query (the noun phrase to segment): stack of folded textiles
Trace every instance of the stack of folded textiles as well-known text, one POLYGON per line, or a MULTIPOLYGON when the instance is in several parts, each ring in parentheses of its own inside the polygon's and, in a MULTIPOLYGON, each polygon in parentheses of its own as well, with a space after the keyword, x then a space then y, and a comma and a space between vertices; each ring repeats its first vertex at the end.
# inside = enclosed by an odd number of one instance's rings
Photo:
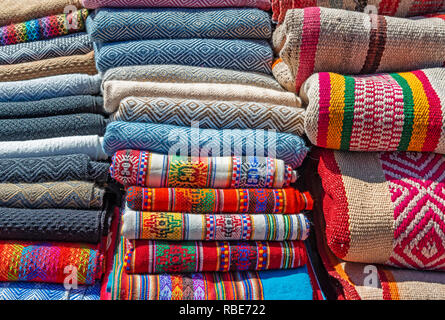
MULTIPOLYGON (((298 92, 306 109, 305 130, 308 138, 315 146, 304 174, 315 201, 314 214, 316 242, 319 255, 328 275, 331 295, 337 299, 445 299, 445 282, 443 274, 445 264, 445 201, 443 195, 445 184, 445 132, 445 70, 443 66, 445 59, 445 20, 443 14, 433 12, 444 8, 443 1, 401 1, 390 2, 395 5, 390 8, 387 1, 367 2, 376 6, 383 15, 370 15, 343 9, 360 10, 344 1, 336 8, 312 7, 288 10, 274 34, 274 50, 279 56, 274 72, 280 83, 290 91, 298 92), (423 15, 404 19, 391 16, 423 15)), ((294 7, 305 7, 301 1, 294 1, 294 7)), ((316 6, 320 1, 311 1, 316 6)))
POLYGON ((310 226, 303 212, 312 209, 312 196, 289 187, 298 179, 296 169, 301 165, 308 151, 302 138, 304 114, 296 94, 285 92, 271 74, 273 53, 269 43, 272 32, 269 1, 234 0, 230 1, 155 1, 149 0, 131 1, 131 9, 126 1, 86 0, 84 6, 97 9, 87 18, 87 30, 95 42, 97 69, 104 74, 102 84, 105 110, 111 113, 102 148, 112 158, 111 177, 124 186, 126 192, 113 270, 108 279, 108 291, 101 299, 180 299, 312 299, 316 290, 312 289, 311 268, 306 266, 307 256, 303 241, 308 237, 310 226))

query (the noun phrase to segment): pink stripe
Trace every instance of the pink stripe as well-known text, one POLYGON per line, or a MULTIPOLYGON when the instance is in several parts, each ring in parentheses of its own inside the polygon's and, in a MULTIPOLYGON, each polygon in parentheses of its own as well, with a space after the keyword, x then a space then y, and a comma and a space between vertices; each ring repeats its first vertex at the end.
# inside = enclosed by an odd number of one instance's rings
POLYGON ((320 97, 319 102, 318 130, 317 135, 317 145, 320 147, 327 147, 327 139, 329 127, 329 111, 331 96, 331 92, 330 73, 319 73, 319 93, 320 97))

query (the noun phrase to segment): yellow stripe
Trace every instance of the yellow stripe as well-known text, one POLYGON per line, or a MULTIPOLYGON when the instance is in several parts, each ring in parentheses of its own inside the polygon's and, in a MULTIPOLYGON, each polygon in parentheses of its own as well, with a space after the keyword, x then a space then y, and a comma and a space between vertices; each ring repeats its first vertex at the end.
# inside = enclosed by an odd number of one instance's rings
POLYGON ((329 122, 327 138, 327 148, 340 149, 343 125, 345 102, 344 98, 345 92, 345 78, 339 74, 330 73, 331 92, 331 96, 329 110, 329 122))
POLYGON ((391 300, 400 300, 400 297, 397 285, 397 283, 394 278, 392 272, 391 272, 388 270, 382 270, 385 274, 386 277, 388 281, 388 285, 390 290, 391 300))

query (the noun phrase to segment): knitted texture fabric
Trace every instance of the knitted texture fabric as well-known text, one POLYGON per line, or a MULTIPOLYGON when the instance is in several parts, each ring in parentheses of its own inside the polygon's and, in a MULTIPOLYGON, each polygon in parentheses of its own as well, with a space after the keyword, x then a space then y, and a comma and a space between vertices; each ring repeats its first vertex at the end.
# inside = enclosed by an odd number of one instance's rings
POLYGON ((36 282, 63 283, 69 274, 65 273, 65 269, 68 265, 77 269, 77 280, 78 284, 85 284, 89 285, 94 284, 95 280, 100 278, 102 271, 102 267, 101 262, 103 258, 97 246, 93 245, 70 243, 62 243, 54 242, 50 243, 32 242, 10 241, 0 241, 0 281, 6 281, 10 282, 17 281, 36 282))
POLYGON ((436 68, 403 73, 383 74, 368 76, 346 76, 330 73, 321 73, 311 76, 303 88, 303 97, 308 103, 305 128, 308 137, 313 144, 326 148, 356 151, 415 151, 445 153, 445 141, 444 120, 445 108, 442 101, 445 101, 445 70, 441 68, 436 68))
POLYGON ((264 103, 296 107, 301 106, 301 100, 294 93, 275 90, 271 89, 248 85, 225 83, 226 84, 201 82, 195 83, 169 83, 151 82, 123 81, 113 80, 104 83, 104 107, 107 112, 115 112, 118 108, 121 101, 128 97, 154 97, 211 100, 226 101, 247 101, 259 103, 264 103))
POLYGON ((306 240, 309 235, 310 225, 309 220, 302 214, 279 215, 247 214, 193 214, 183 213, 149 212, 134 211, 127 208, 123 217, 122 235, 126 238, 131 240, 135 239, 152 240, 203 240, 207 241, 216 240, 267 240, 272 241, 295 240, 306 240))
POLYGON ((101 210, 44 209, 0 208, 0 239, 5 240, 50 241, 77 242, 82 243, 99 243, 107 225, 106 218, 106 212, 101 210))
POLYGON ((22 81, 0 82, 0 102, 24 102, 61 97, 80 95, 95 95, 100 93, 100 89, 101 79, 99 75, 92 76, 84 74, 68 74, 30 80, 22 81))
POLYGON ((168 273, 211 272, 247 271, 299 268, 307 263, 307 257, 304 242, 298 241, 270 242, 266 241, 239 242, 217 241, 191 241, 177 242, 137 240, 129 242, 124 265, 127 273, 145 274, 168 273))
POLYGON ((189 38, 262 39, 269 40, 272 34, 272 26, 268 12, 257 9, 245 8, 190 9, 176 8, 170 8, 154 9, 99 9, 87 19, 87 31, 95 42, 125 41, 147 39, 182 39, 189 38))
POLYGON ((66 181, 64 182, 54 182, 29 184, 21 183, 4 183, 0 184, 0 206, 11 208, 46 209, 55 209, 59 208, 74 209, 98 209, 102 208, 104 201, 105 190, 100 188, 93 183, 80 181, 66 181))
POLYGON ((304 134, 304 121, 306 111, 302 108, 283 106, 263 103, 232 101, 184 99, 175 99, 159 97, 147 98, 130 97, 123 99, 117 112, 109 118, 114 121, 140 122, 166 124, 181 126, 191 126, 194 122, 199 121, 199 126, 204 129, 252 129, 275 130, 279 132, 289 133, 301 136, 304 134))
POLYGON ((291 134, 260 130, 234 130, 226 129, 220 130, 183 127, 168 125, 137 123, 132 123, 117 121, 109 124, 104 137, 103 149, 110 157, 119 150, 130 149, 144 150, 164 154, 180 154, 184 156, 194 155, 201 156, 266 156, 280 159, 293 168, 300 167, 308 151, 304 141, 301 137, 291 134))
POLYGON ((326 221, 326 231, 327 243, 334 254, 343 260, 362 263, 383 264, 406 269, 432 270, 445 271, 445 220, 442 213, 445 208, 445 202, 441 191, 444 186, 445 160, 443 156, 431 153, 352 153, 324 150, 320 154, 319 174, 322 180, 324 192, 323 209, 326 221))
POLYGON ((59 156, 32 158, 18 158, 0 159, 0 182, 19 183, 37 183, 75 180, 104 182, 107 181, 109 164, 91 161, 87 155, 81 154, 75 155, 59 156))
POLYGON ((108 156, 102 151, 102 144, 103 138, 96 135, 91 135, 87 136, 70 136, 54 138, 22 141, 12 141, 0 142, 0 151, 1 149, 0 158, 25 158, 34 157, 57 156, 75 154, 84 154, 88 156, 93 160, 107 160, 108 156))
POLYGON ((288 214, 299 213, 305 210, 311 210, 313 205, 312 198, 308 192, 301 192, 292 188, 280 189, 210 189, 188 188, 145 188, 137 186, 127 188, 126 199, 126 204, 130 209, 138 211, 165 212, 198 213, 202 214, 219 213, 275 214, 288 214))
POLYGON ((0 65, 11 64, 15 64, 35 61, 59 57, 86 54, 93 50, 93 45, 89 35, 86 33, 77 33, 48 40, 36 41, 17 44, 16 45, 0 46, 0 65))
MULTIPOLYGON (((83 114, 65 115, 41 118, 13 119, 4 119, 0 120, 0 141, 17 141, 41 139, 45 139, 49 138, 85 135, 96 135, 103 136, 106 128, 106 119, 101 115, 87 113, 83 114)), ((46 147, 52 147, 48 145, 46 147)))
POLYGON ((80 32, 85 30, 85 21, 88 15, 88 10, 83 9, 73 13, 65 14, 65 13, 49 16, 11 25, 0 27, 0 45, 7 45, 53 38, 73 33, 80 32))
POLYGON ((315 8, 297 9, 289 11, 282 28, 278 29, 274 35, 274 44, 278 47, 279 55, 290 70, 296 92, 298 92, 304 81, 314 73, 327 71, 343 74, 372 74, 378 72, 410 71, 422 68, 439 67, 444 66, 445 56, 445 18, 443 14, 435 17, 420 19, 408 19, 380 16, 373 16, 363 13, 317 7, 315 8))
POLYGON ((189 188, 280 188, 288 186, 297 179, 297 173, 288 166, 281 160, 269 158, 255 157, 206 157, 192 158, 182 156, 164 155, 137 150, 120 150, 113 155, 110 170, 111 177, 125 186, 170 187, 189 188))
POLYGON ((288 91, 296 93, 295 79, 292 75, 288 65, 285 64, 281 58, 279 58, 273 63, 272 67, 272 71, 273 75, 277 80, 283 88, 284 88, 288 91))
POLYGON ((193 39, 171 39, 149 40, 138 40, 127 42, 95 43, 96 50, 96 60, 97 68, 100 72, 104 72, 111 68, 126 66, 154 64, 181 64, 193 66, 230 69, 241 71, 262 72, 260 73, 271 74, 271 69, 273 53, 268 41, 264 40, 216 39, 205 39, 195 38, 193 39))

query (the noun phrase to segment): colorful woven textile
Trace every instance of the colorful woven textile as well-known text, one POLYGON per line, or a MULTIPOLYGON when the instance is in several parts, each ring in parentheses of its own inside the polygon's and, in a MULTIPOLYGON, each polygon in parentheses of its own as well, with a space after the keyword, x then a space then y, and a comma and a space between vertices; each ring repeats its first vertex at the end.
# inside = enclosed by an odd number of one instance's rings
POLYGON ((139 122, 166 124, 181 126, 191 126, 194 121, 199 121, 199 127, 206 129, 261 129, 265 130, 272 129, 280 132, 289 133, 301 136, 304 134, 304 126, 305 110, 300 108, 253 102, 228 101, 206 100, 168 98, 158 97, 140 97, 131 97, 123 99, 116 113, 111 116, 111 120, 116 121, 139 122))
POLYGON ((83 284, 90 285, 94 284, 95 280, 100 278, 102 271, 101 262, 103 258, 96 245, 49 242, 51 243, 35 242, 5 241, 0 241, 0 281, 12 282, 15 281, 38 282, 55 283, 64 283, 65 279, 77 271, 77 284, 83 284), (65 273, 65 269, 71 271, 65 273))
POLYGON ((111 68, 126 66, 154 64, 180 64, 194 66, 228 69, 243 71, 259 72, 267 74, 271 74, 271 69, 273 53, 268 41, 264 40, 215 39, 205 39, 195 38, 193 39, 171 39, 149 40, 138 40, 127 42, 95 43, 96 50, 96 60, 97 68, 100 72, 104 72, 111 68))
POLYGON ((314 73, 327 71, 343 74, 372 74, 378 72, 391 72, 410 71, 422 68, 440 67, 444 66, 445 56, 445 16, 440 14, 436 17, 420 19, 406 19, 382 16, 373 16, 363 13, 316 7, 289 11, 284 24, 274 34, 274 45, 283 61, 289 68, 296 92, 298 92, 304 81, 314 73))
POLYGON ((39 183, 30 184, 18 183, 14 184, 10 183, 4 183, 0 184, 0 207, 17 208, 42 209, 56 208, 79 209, 98 209, 103 207, 105 190, 98 187, 93 183, 78 181, 67 181, 65 182, 39 183))
POLYGON ((383 264, 406 269, 432 270, 445 271, 445 220, 443 216, 445 202, 442 192, 445 185, 445 157, 432 153, 353 153, 325 150, 320 152, 320 162, 318 171, 322 181, 325 194, 323 202, 323 209, 327 226, 326 230, 327 242, 334 254, 344 260, 355 262, 383 264))
POLYGON ((125 186, 167 187, 190 188, 280 188, 288 186, 297 179, 297 173, 288 166, 281 160, 269 158, 255 157, 203 157, 197 158, 157 154, 145 151, 133 150, 120 150, 113 155, 110 170, 111 177, 125 186))
POLYGON ((293 168, 300 167, 308 151, 304 141, 301 137, 291 134, 260 130, 235 130, 225 129, 221 130, 209 129, 201 129, 194 127, 182 127, 170 125, 139 123, 130 123, 118 121, 109 124, 105 133, 103 147, 105 152, 111 156, 119 150, 130 149, 145 150, 158 153, 167 154, 195 155, 204 156, 267 156, 280 159, 293 168))
POLYGON ((288 214, 299 213, 305 210, 311 210, 313 205, 312 196, 307 192, 300 192, 292 188, 280 189, 208 189, 186 188, 146 188, 133 186, 127 189, 126 199, 126 203, 129 208, 137 211, 168 212, 201 213, 201 214, 212 213, 237 213, 260 214, 288 214))
POLYGON ((403 73, 383 74, 368 76, 346 76, 330 73, 322 73, 314 75, 310 78, 304 87, 304 95, 308 100, 307 114, 305 122, 306 133, 312 143, 321 147, 344 150, 359 151, 431 151, 439 153, 445 153, 445 144, 444 119, 445 109, 442 104, 445 98, 445 68, 436 68, 403 73))
POLYGON ((303 241, 287 241, 279 242, 257 241, 234 242, 222 241, 193 241, 177 242, 136 240, 128 243, 124 266, 127 273, 135 273, 139 274, 170 273, 209 272, 249 271, 298 268, 306 264, 307 260, 306 250, 303 241))
POLYGON ((192 214, 184 213, 148 212, 134 211, 127 208, 123 218, 122 235, 131 240, 135 239, 154 240, 203 240, 207 241, 214 240, 267 240, 272 241, 295 240, 303 240, 307 239, 310 229, 310 224, 308 219, 302 214, 277 215, 249 214, 192 214))
POLYGON ((269 40, 272 35, 272 27, 269 14, 261 10, 250 8, 185 9, 181 8, 143 9, 98 9, 87 18, 87 30, 94 42, 126 41, 148 39, 184 39, 189 38, 262 39, 269 40))

